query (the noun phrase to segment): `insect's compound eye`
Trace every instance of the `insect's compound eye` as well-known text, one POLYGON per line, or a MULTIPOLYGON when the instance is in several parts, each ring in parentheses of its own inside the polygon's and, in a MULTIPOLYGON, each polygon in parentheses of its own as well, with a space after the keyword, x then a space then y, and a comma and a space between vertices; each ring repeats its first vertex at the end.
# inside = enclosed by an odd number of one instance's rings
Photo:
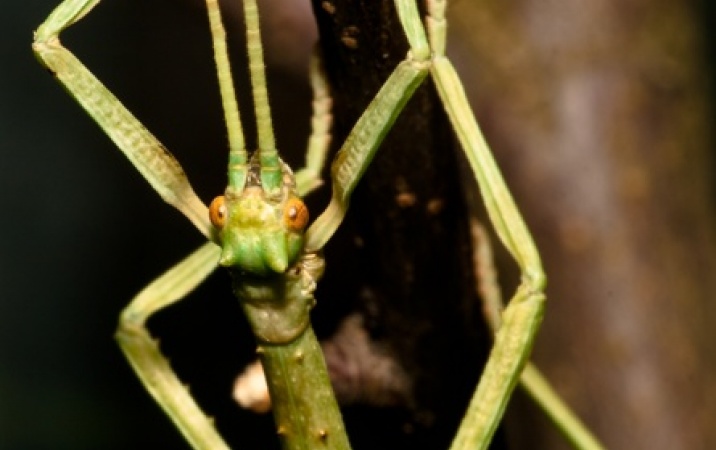
POLYGON ((308 222, 309 217, 308 210, 302 200, 296 197, 293 197, 287 201, 284 210, 284 220, 287 226, 293 231, 300 231, 304 229, 308 222))
POLYGON ((217 228, 221 230, 225 224, 227 216, 227 208, 224 196, 217 196, 211 203, 209 209, 209 214, 211 223, 217 228))

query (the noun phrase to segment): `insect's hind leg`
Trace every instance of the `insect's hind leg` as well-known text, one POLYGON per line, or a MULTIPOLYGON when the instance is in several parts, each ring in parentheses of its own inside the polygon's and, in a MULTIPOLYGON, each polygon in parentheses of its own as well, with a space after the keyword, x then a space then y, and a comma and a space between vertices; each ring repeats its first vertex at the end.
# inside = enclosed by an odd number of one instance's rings
POLYGON ((217 432, 212 422, 199 408, 187 389, 178 378, 145 327, 146 320, 155 312, 183 298, 199 284, 216 268, 221 249, 212 242, 208 242, 150 284, 134 298, 121 315, 116 337, 119 344, 141 381, 152 396, 160 405, 196 450, 229 450, 227 446, 217 432))
POLYGON ((495 343, 478 385, 451 448, 455 450, 487 448, 498 425, 528 357, 543 314, 545 297, 543 293, 546 281, 537 250, 481 134, 458 77, 452 65, 445 55, 446 22, 444 16, 445 0, 429 0, 427 21, 430 40, 426 40, 421 19, 413 1, 395 0, 398 13, 415 58, 429 60, 430 72, 449 118, 469 162, 483 198, 491 221, 503 243, 514 257, 522 272, 522 283, 502 316, 503 321, 495 337, 495 343))
MULTIPOLYGON (((567 441, 576 449, 587 450, 603 450, 602 445, 569 407, 560 397, 548 381, 534 364, 528 361, 525 365, 520 376, 520 385, 542 410, 567 441)), ((504 306, 495 268, 491 242, 486 230, 478 220, 472 219, 470 224, 473 247, 473 258, 478 281, 478 291, 483 303, 483 314, 493 334, 497 332, 501 324, 504 306)))

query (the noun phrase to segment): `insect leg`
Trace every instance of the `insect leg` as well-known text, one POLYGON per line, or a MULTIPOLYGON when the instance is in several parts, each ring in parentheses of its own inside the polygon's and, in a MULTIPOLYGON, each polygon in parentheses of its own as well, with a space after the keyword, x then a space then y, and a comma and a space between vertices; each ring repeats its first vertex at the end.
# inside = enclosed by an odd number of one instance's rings
POLYGON ((306 156, 306 167, 299 169, 296 173, 297 188, 299 195, 304 196, 322 185, 321 175, 332 139, 331 130, 333 119, 331 111, 333 102, 323 66, 323 62, 318 47, 315 47, 309 65, 309 77, 313 93, 311 128, 311 134, 308 141, 306 156))
POLYGON ((147 390, 168 415, 186 438, 196 450, 218 450, 229 449, 215 429, 213 423, 199 408, 186 387, 177 377, 166 358, 162 355, 155 340, 150 335, 145 326, 147 319, 155 312, 178 301, 189 293, 216 268, 221 249, 210 241, 175 266, 156 279, 137 295, 121 314, 118 329, 115 337, 130 363, 147 390))
POLYGON ((59 39, 60 33, 89 13, 92 8, 98 4, 100 0, 64 0, 48 17, 35 33, 33 48, 37 58, 57 79, 99 125, 163 199, 181 212, 207 237, 212 238, 212 228, 209 222, 207 208, 194 192, 183 170, 177 161, 171 154, 74 55, 62 46, 59 39))

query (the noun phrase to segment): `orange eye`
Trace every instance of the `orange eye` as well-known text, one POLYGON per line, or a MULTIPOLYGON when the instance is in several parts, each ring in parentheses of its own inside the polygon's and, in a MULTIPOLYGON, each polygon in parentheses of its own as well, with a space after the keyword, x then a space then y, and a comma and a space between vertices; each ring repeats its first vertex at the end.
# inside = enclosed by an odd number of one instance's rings
POLYGON ((224 226, 227 216, 227 208, 225 204, 225 200, 224 196, 217 196, 211 203, 209 209, 209 214, 211 223, 217 228, 220 229, 224 226))
POLYGON ((302 200, 296 197, 293 197, 287 201, 284 211, 284 221, 289 228, 293 231, 300 231, 304 229, 307 224, 309 217, 308 210, 302 200))

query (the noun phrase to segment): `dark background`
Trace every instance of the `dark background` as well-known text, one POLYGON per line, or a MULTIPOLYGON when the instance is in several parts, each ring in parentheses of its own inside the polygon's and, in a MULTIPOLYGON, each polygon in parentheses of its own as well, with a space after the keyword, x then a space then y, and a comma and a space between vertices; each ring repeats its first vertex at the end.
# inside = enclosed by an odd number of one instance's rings
MULTIPOLYGON (((603 179, 592 175, 598 161, 588 150, 593 140, 559 141, 566 147, 585 152, 547 162, 551 170, 524 178, 525 149, 534 148, 532 155, 558 147, 549 139, 516 145, 530 130, 548 127, 542 122, 525 126, 525 109, 510 106, 511 96, 533 99, 526 109, 539 109, 541 97, 530 97, 529 81, 556 78, 544 61, 560 60, 559 48, 519 42, 513 29, 486 29, 464 15, 454 23, 464 33, 454 40, 458 66, 466 73, 469 90, 484 89, 504 97, 485 99, 478 113, 508 171, 507 175, 543 250, 553 286, 544 336, 538 343, 535 356, 561 392, 569 397, 611 448, 712 448, 714 437, 707 424, 714 415, 713 309, 713 180, 709 177, 714 136, 708 118, 713 89, 706 62, 715 60, 704 31, 713 29, 713 6, 696 4, 683 9, 666 0, 648 8, 636 1, 612 9, 622 18, 642 17, 669 36, 683 36, 673 52, 692 47, 693 54, 669 62, 690 65, 699 76, 671 84, 672 65, 647 65, 627 78, 656 89, 673 103, 651 103, 641 98, 624 117, 649 119, 639 132, 682 147, 690 164, 671 178, 650 165, 659 158, 658 144, 643 139, 632 145, 646 150, 635 157, 654 178, 649 209, 639 202, 620 204, 615 210, 589 196, 623 175, 606 169, 603 179), (485 57, 485 48, 505 49, 516 48, 494 75, 470 73, 472 57, 485 57), (615 235, 612 261, 590 250, 611 248, 603 236, 584 245, 584 224, 603 219, 615 235), (574 202, 585 209, 581 221, 549 222, 538 211, 570 217, 559 195, 579 191, 574 202), (679 108, 700 114, 686 134, 669 136, 667 130, 679 128, 679 108), (555 256, 551 249, 561 247, 555 228, 579 235, 565 244, 566 256, 555 256), (538 54, 524 70, 519 61, 523 55, 538 54), (657 250, 653 243, 672 242, 676 250, 657 250), (498 78, 508 78, 510 89, 501 93, 498 78), (674 212, 673 204, 684 206, 681 212, 662 216, 652 211, 674 212), (651 302, 649 308, 627 303, 636 298, 651 302), (480 31, 490 38, 481 43, 469 38, 480 31), (557 315, 571 305, 578 305, 567 318, 557 315), (685 106, 673 99, 698 98, 685 106), (583 266, 588 275, 577 275, 572 270, 583 266), (607 352, 594 342, 611 342, 607 352), (558 191, 537 192, 545 184, 558 191), (668 20, 679 16, 681 29, 668 20), (635 225, 625 236, 619 228, 635 225), (591 178, 597 185, 577 183, 591 178), (632 246, 640 235, 644 245, 632 246), (585 348, 576 345, 587 336, 585 348), (549 183, 559 176, 563 184, 549 183)), ((183 448, 187 446, 142 389, 111 337, 120 311, 141 287, 202 242, 200 236, 180 215, 162 203, 89 118, 35 62, 30 49, 31 33, 57 2, 31 0, 5 4, 0 19, 0 305, 0 449, 183 448)), ((181 161, 201 197, 208 202, 224 186, 224 134, 202 2, 106 0, 87 18, 64 34, 63 40, 181 161)), ((219 374, 202 390, 230 389, 231 378, 248 358, 253 345, 227 288, 228 277, 220 272, 186 302, 151 322, 154 331, 172 328, 166 346, 189 349, 188 362, 173 360, 180 370, 219 374), (215 342, 236 342, 234 354, 215 348, 215 342)), ((307 136, 310 99, 302 67, 316 33, 305 19, 310 7, 267 8, 275 17, 266 53, 279 143, 288 154, 300 154, 307 136)), ((613 110, 588 103, 616 92, 604 87, 566 113, 574 117, 584 110, 587 123, 617 117, 613 110)), ((555 5, 547 4, 534 21, 507 21, 514 27, 556 29, 570 17, 550 15, 555 5)), ((643 42, 627 34, 624 45, 612 47, 613 67, 642 62, 625 49, 643 42)), ((270 436, 269 421, 236 410, 227 414, 270 436)), ((597 2, 593 34, 620 34, 599 25, 609 2, 597 2)), ((211 410, 232 411, 229 399, 206 405, 211 410)), ((625 133, 605 126, 593 133, 596 137, 625 133)), ((644 39, 655 47, 673 44, 667 39, 644 39)), ((607 156, 613 163, 628 152, 616 149, 607 156)), ((251 438, 247 437, 243 448, 254 448, 251 438)))
MULTIPOLYGON (((0 371, 0 449, 185 448, 186 444, 142 389, 112 338, 119 312, 143 286, 203 242, 201 237, 183 217, 162 202, 98 128, 36 62, 30 48, 32 33, 56 4, 54 0, 16 4, 2 14, 2 132, 2 237, 0 371)), ((184 165, 195 188, 206 202, 223 191, 225 180, 225 135, 203 2, 139 2, 107 1, 61 38, 171 150, 184 165)), ((166 338, 166 345, 194 348, 194 366, 203 373, 224 373, 223 379, 208 382, 225 390, 226 405, 230 404, 231 379, 248 359, 254 344, 244 325, 238 305, 232 298, 227 274, 220 273, 191 300, 151 324, 161 330, 163 320, 179 327, 185 336, 177 339, 166 338), (218 355, 211 342, 235 342, 237 357, 218 355), (213 294, 211 283, 217 284, 219 294, 213 294)), ((280 96, 286 95, 293 125, 278 130, 278 138, 286 147, 303 148, 309 127, 310 93, 300 75, 282 75, 280 96)), ((310 39, 305 44, 304 59, 311 45, 310 39)))

